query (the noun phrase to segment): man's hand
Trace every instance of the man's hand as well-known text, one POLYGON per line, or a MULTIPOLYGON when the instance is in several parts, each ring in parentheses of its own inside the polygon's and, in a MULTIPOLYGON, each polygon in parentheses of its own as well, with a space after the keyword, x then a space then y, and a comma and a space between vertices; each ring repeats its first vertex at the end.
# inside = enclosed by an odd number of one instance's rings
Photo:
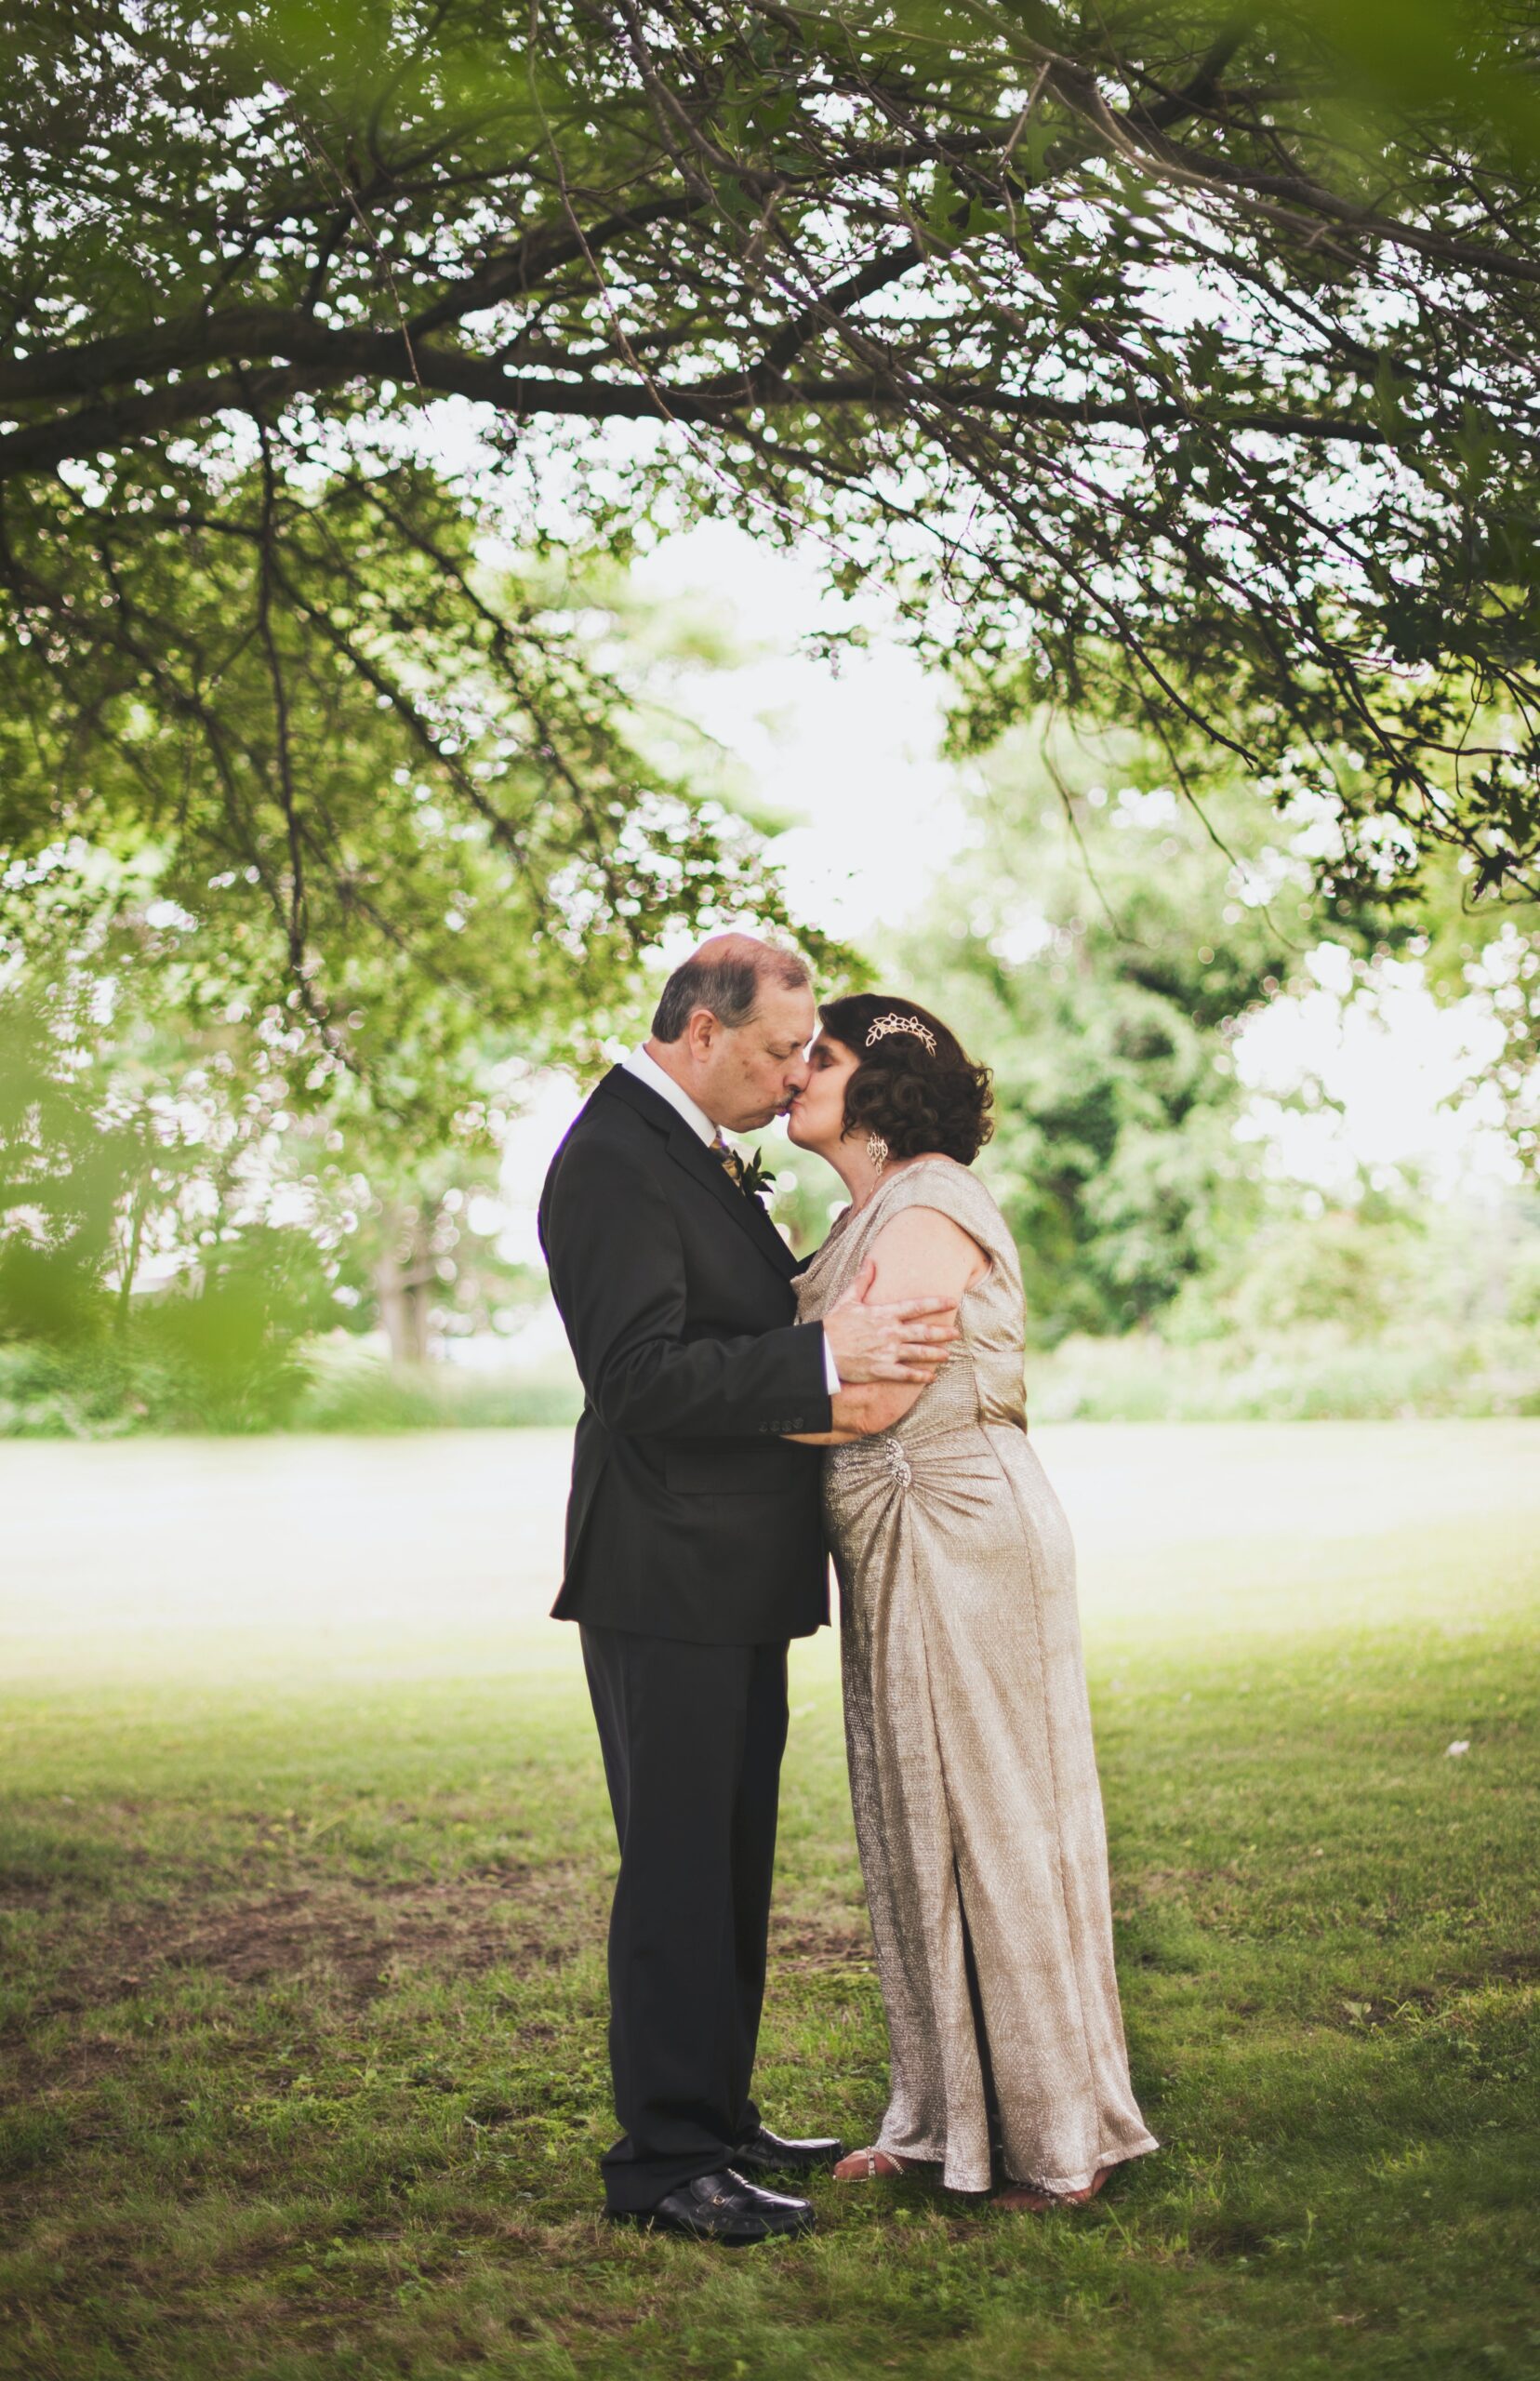
POLYGON ((863 1301, 876 1276, 876 1261, 869 1259, 856 1281, 823 1318, 825 1334, 843 1384, 851 1385, 876 1382, 908 1382, 927 1385, 946 1360, 951 1343, 957 1336, 957 1304, 941 1297, 921 1297, 888 1305, 867 1305, 863 1301))

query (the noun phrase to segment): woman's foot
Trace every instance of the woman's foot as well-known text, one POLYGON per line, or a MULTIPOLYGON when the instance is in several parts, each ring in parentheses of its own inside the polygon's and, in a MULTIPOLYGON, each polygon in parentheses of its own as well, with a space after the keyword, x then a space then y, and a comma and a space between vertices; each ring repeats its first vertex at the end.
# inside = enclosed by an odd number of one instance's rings
POLYGON ((852 2152, 841 2159, 831 2169, 835 2177, 843 2180, 881 2178, 896 2178, 918 2168, 924 2162, 870 2148, 852 2152))
POLYGON ((1055 2193, 1040 2189, 1029 2185, 1012 2185, 992 2198, 991 2205, 1003 2211, 1042 2213, 1056 2208, 1083 2204, 1098 2193, 1113 2167, 1099 2168, 1089 2186, 1080 2190, 1069 2193, 1055 2193))

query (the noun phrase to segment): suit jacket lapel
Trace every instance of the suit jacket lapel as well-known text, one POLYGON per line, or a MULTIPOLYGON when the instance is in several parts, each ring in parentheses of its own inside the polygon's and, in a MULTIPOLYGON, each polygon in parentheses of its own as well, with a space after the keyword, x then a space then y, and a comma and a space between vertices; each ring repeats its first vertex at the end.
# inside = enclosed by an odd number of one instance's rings
POLYGON ((669 1103, 624 1068, 617 1067, 604 1078, 598 1089, 615 1094, 664 1133, 670 1156, 710 1190, 760 1252, 788 1282, 797 1270, 797 1261, 769 1218, 760 1199, 740 1190, 685 1120, 669 1103))

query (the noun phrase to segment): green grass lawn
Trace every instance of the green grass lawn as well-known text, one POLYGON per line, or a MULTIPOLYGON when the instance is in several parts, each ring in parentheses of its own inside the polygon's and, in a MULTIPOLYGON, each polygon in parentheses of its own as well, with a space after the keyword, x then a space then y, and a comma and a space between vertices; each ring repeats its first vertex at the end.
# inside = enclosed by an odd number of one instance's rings
MULTIPOLYGON (((1533 2374, 1540 2370, 1540 2059, 1536 2045, 1536 1622, 1540 1616, 1540 1422, 1046 1430, 1039 1443, 1076 1523, 1135 2085, 1163 2147, 1084 2211, 1012 2219, 920 2185, 818 2186, 816 2239, 732 2256, 603 2225, 593 2160, 609 2137, 602 1934, 614 1848, 571 1633, 540 1621, 561 1493, 561 1443, 533 1432, 381 1446, 0 1449, 4 1789, 0 1830, 0 2372, 37 2381, 310 2381, 331 2375, 836 2376, 1250 2376, 1533 2374)), ((798 1648, 761 2095, 770 2122, 870 2139, 883 2101, 884 2044, 845 1801, 834 1645, 798 1648)))

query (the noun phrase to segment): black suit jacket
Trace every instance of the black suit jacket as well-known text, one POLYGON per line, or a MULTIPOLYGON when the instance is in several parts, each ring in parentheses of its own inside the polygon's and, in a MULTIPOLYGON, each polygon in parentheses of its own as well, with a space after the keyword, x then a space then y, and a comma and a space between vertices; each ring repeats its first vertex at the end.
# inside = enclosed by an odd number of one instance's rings
POLYGON ((756 1197, 745 1195, 670 1104, 619 1067, 598 1085, 553 1159, 540 1201, 539 1235, 587 1399, 577 1430, 564 1582, 553 1613, 595 1625, 709 1643, 760 1643, 812 1632, 829 1617, 818 1451, 786 1443, 780 1433, 830 1428, 821 1324, 797 1325, 792 1281, 799 1268, 756 1197))

